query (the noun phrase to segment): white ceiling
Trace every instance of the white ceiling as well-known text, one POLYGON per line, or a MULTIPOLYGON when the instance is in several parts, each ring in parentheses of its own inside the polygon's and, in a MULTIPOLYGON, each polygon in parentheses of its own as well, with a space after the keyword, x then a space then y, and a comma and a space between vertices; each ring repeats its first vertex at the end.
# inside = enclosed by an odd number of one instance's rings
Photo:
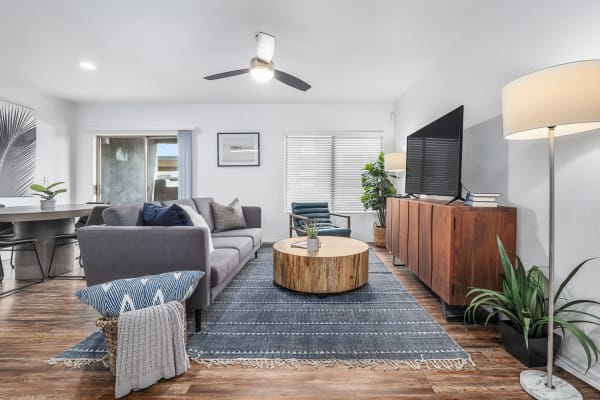
POLYGON ((107 0, 0 0, 0 77, 29 85, 51 95, 77 102, 129 101, 227 103, 392 102, 439 57, 449 48, 461 32, 461 28, 480 5, 474 0, 107 0), (245 67, 255 51, 254 35, 259 30, 277 36, 274 61, 277 68, 297 76, 314 86, 307 92, 301 92, 275 81, 265 84, 255 83, 248 74, 216 81, 205 81, 202 76, 245 67), (98 69, 94 72, 84 71, 78 66, 83 59, 94 62, 98 69))

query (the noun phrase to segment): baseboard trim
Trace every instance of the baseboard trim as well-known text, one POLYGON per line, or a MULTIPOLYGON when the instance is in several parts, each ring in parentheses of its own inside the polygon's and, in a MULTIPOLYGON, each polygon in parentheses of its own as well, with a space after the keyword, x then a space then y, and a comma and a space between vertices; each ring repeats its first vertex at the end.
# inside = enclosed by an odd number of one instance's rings
POLYGON ((563 357, 557 357, 556 364, 568 372, 584 382, 598 390, 600 390, 600 375, 593 372, 595 371, 589 371, 587 375, 578 368, 574 363, 567 359, 563 357))

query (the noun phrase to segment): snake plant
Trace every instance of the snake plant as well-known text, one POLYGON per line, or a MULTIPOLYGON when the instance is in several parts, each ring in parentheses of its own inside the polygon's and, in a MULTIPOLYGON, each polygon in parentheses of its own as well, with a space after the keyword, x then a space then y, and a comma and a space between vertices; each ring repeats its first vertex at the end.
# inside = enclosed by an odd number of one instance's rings
MULTIPOLYGON (((508 318, 513 327, 522 333, 527 347, 529 338, 547 337, 548 313, 549 307, 548 280, 538 266, 532 266, 527 272, 520 258, 516 257, 516 266, 513 266, 499 237, 497 241, 504 271, 501 291, 478 288, 471 289, 467 297, 473 296, 465 312, 465 318, 475 321, 476 311, 481 307, 485 307, 490 311, 484 323, 485 326, 494 315, 501 314, 508 318)), ((573 334, 586 354, 588 371, 599 360, 600 350, 594 341, 581 329, 581 325, 586 324, 600 325, 600 317, 590 312, 581 310, 577 306, 586 305, 600 305, 600 302, 587 299, 579 299, 564 301, 561 297, 564 289, 581 268, 589 262, 591 258, 585 260, 575 267, 558 286, 553 299, 555 304, 554 317, 554 327, 561 330, 563 335, 567 332, 573 334)))

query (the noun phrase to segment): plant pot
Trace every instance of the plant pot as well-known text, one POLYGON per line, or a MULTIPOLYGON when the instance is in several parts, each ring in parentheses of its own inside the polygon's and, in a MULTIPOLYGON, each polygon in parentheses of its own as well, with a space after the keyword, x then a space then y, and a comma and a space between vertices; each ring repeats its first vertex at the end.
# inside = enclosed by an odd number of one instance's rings
POLYGON ((310 239, 312 238, 307 239, 307 250, 309 253, 313 253, 318 252, 319 248, 319 240, 317 236, 317 238, 310 239))
MULTIPOLYGON (((529 346, 527 349, 523 335, 508 322, 500 321, 499 324, 503 345, 508 352, 528 367, 544 367, 547 363, 547 337, 533 338, 528 339, 529 346)), ((560 347, 563 338, 559 334, 554 334, 553 353, 553 357, 555 357, 560 347)))
POLYGON ((40 200, 40 206, 42 210, 53 209, 55 208, 56 204, 56 199, 46 200, 42 200, 44 199, 40 200))
POLYGON ((386 248, 386 229, 385 227, 381 227, 374 224, 374 243, 376 247, 386 248))

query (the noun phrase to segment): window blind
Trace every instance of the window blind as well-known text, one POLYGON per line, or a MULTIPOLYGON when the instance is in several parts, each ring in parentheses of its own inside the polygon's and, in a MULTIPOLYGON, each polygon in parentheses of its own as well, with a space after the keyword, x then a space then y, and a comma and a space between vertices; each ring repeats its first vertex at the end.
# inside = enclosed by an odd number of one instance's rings
POLYGON ((319 201, 327 201, 330 205, 330 210, 338 212, 360 212, 364 209, 360 200, 362 194, 361 177, 365 163, 374 161, 382 149, 382 136, 287 136, 285 141, 284 160, 285 169, 284 174, 284 210, 289 213, 292 202, 319 201))
POLYGON ((365 164, 376 160, 382 149, 382 142, 381 137, 334 137, 334 144, 333 154, 334 164, 334 180, 332 197, 333 209, 345 212, 362 212, 364 208, 360 200, 363 193, 361 182, 361 176, 364 170, 365 164))
POLYGON ((284 188, 285 210, 290 212, 291 202, 326 201, 332 203, 331 186, 332 178, 331 157, 333 145, 332 136, 287 136, 285 143, 285 165, 284 188))

